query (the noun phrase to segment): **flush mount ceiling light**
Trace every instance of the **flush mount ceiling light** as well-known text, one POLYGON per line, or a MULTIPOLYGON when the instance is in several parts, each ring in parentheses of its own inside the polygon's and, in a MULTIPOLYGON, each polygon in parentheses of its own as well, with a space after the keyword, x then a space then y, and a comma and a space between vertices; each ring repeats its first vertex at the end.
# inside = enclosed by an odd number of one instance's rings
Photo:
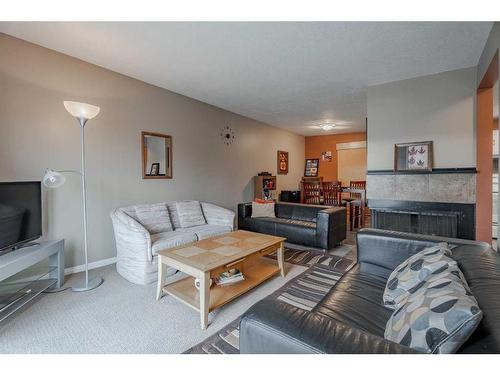
POLYGON ((311 129, 319 129, 324 131, 339 130, 349 129, 351 127, 349 123, 344 121, 338 121, 331 119, 322 119, 320 120, 311 121, 307 123, 306 122, 306 126, 311 129))
POLYGON ((332 123, 325 123, 321 125, 320 124, 321 129, 325 130, 323 131, 328 131, 334 129, 336 125, 332 123))

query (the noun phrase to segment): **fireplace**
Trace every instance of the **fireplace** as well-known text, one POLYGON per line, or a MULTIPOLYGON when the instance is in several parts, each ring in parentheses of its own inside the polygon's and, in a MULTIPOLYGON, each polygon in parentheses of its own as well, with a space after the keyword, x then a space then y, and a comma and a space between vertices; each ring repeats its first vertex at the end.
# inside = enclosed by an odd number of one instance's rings
POLYGON ((462 170, 439 170, 424 174, 402 174, 386 171, 368 172, 367 185, 368 206, 371 211, 372 227, 382 229, 466 239, 475 239, 475 170, 462 170))
POLYGON ((471 204, 461 204, 433 202, 395 201, 371 200, 369 204, 372 220, 371 224, 373 228, 432 235, 448 237, 468 239, 475 239, 475 205, 471 204))
POLYGON ((458 235, 458 220, 459 212, 423 211, 402 211, 382 209, 377 209, 372 211, 372 227, 377 228, 398 231, 448 237, 452 237, 456 238, 458 235))

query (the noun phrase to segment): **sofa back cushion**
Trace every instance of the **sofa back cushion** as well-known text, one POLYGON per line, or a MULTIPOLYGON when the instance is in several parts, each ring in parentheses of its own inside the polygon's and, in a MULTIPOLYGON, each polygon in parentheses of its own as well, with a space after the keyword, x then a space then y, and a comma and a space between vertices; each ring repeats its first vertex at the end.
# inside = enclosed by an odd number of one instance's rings
POLYGON ((187 228, 207 224, 199 201, 180 201, 175 204, 180 226, 182 228, 187 228))
MULTIPOLYGON (((176 201, 172 201, 168 202, 157 203, 159 204, 165 204, 167 207, 172 228, 174 230, 182 228, 177 210, 176 201)), ((135 220, 141 222, 137 215, 136 210, 136 206, 130 206, 126 207, 119 208, 129 216, 135 220)), ((202 223, 206 225, 206 222, 202 223)), ((143 205, 146 206, 148 205, 143 205)))
POLYGON ((316 222, 317 218, 318 212, 329 207, 325 206, 310 205, 287 203, 281 203, 276 203, 276 217, 288 219, 305 221, 316 222))
POLYGON ((139 205, 135 207, 135 211, 137 219, 148 231, 152 234, 171 231, 173 230, 169 214, 167 207, 165 203, 158 203, 156 204, 149 204, 139 205))
POLYGON ((180 225, 179 217, 177 211, 176 202, 174 201, 172 202, 166 202, 167 207, 170 215, 171 222, 173 226, 174 230, 181 228, 181 223, 180 225))
POLYGON ((126 214, 133 219, 137 221, 139 221, 139 220, 136 213, 136 206, 128 206, 126 207, 120 208, 118 209, 122 211, 126 214))

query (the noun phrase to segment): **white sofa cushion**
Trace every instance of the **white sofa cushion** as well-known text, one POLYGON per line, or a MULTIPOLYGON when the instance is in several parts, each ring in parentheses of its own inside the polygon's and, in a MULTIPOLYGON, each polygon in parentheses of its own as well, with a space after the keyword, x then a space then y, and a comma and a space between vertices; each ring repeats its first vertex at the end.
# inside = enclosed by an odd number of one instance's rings
POLYGON ((202 209, 207 224, 214 225, 230 226, 232 231, 234 227, 234 223, 235 213, 232 211, 214 204, 204 202, 200 202, 202 209))
POLYGON ((156 204, 149 204, 139 205, 135 207, 136 216, 139 222, 152 234, 164 232, 171 231, 173 230, 169 214, 167 207, 165 203, 158 203, 156 204))
POLYGON ((177 231, 171 231, 151 235, 152 247, 151 245, 152 255, 157 255, 158 251, 167 249, 182 245, 188 244, 197 240, 197 236, 193 233, 177 231))
POLYGON ((177 213, 179 218, 180 224, 182 228, 187 228, 207 224, 199 201, 181 201, 176 203, 177 213))
POLYGON ((228 226, 204 224, 206 225, 202 225, 188 228, 183 228, 178 230, 179 232, 190 233, 194 233, 197 237, 198 240, 202 240, 208 238, 232 232, 232 227, 228 226))
POLYGON ((173 202, 167 202, 166 205, 167 205, 170 216, 171 222, 173 226, 174 230, 181 228, 181 223, 180 225, 179 217, 177 211, 176 203, 175 201, 173 202))

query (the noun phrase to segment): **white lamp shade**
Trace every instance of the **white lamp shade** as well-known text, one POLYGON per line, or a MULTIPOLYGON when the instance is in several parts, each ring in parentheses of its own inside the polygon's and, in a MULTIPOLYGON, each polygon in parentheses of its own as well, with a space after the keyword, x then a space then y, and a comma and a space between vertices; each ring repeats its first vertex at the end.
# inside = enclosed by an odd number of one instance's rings
POLYGON ((43 179, 43 183, 46 187, 51 188, 57 188, 61 186, 65 183, 66 179, 61 173, 51 170, 52 169, 47 169, 44 175, 43 179))
POLYGON ((67 111, 73 116, 77 118, 82 119, 88 120, 93 118, 99 114, 100 108, 96 106, 90 104, 71 101, 64 101, 63 103, 67 111))

